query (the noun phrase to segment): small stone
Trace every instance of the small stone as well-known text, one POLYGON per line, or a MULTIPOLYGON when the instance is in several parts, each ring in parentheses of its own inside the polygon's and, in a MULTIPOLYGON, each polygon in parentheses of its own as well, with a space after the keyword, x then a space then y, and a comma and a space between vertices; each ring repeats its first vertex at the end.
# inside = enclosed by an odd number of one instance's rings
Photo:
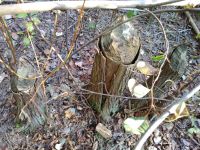
POLYGON ((112 136, 112 132, 103 125, 104 124, 99 123, 96 127, 96 131, 103 137, 106 139, 110 139, 112 136))
POLYGON ((159 135, 157 138, 156 136, 153 140, 156 145, 160 143, 162 139, 161 138, 159 135))
POLYGON ((196 62, 197 66, 198 65, 200 64, 200 59, 197 59, 196 62))
POLYGON ((198 127, 200 128, 200 119, 196 119, 196 121, 195 121, 198 127))
POLYGON ((49 49, 45 49, 44 52, 47 56, 48 55, 50 54, 50 50, 49 49))
POLYGON ((63 32, 56 32, 56 36, 58 37, 63 35, 63 32))

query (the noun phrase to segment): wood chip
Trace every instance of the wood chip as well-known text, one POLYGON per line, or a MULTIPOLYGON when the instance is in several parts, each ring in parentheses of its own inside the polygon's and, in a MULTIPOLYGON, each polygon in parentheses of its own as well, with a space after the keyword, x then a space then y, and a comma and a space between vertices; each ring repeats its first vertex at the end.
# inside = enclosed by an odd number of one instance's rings
POLYGON ((99 123, 96 127, 96 131, 103 137, 106 139, 110 139, 112 136, 112 132, 103 125, 104 124, 99 123))

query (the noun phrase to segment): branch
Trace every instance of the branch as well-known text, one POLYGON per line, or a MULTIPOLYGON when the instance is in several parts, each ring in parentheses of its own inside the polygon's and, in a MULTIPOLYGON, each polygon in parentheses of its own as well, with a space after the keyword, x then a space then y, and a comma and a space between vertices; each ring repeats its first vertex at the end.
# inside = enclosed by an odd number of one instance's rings
POLYGON ((187 16, 192 27, 197 35, 200 34, 200 32, 192 17, 190 13, 187 11, 185 11, 186 16, 187 16))
POLYGON ((190 91, 190 92, 179 99, 173 102, 160 117, 151 125, 142 137, 141 137, 134 150, 141 150, 142 148, 142 147, 148 138, 159 125, 171 114, 173 114, 179 104, 180 104, 187 101, 189 99, 197 92, 200 90, 200 84, 198 84, 195 88, 190 91))
MULTIPOLYGON (((87 46, 88 45, 94 42, 103 35, 105 35, 109 33, 114 29, 127 22, 131 21, 140 17, 142 17, 147 16, 152 14, 149 13, 146 13, 138 15, 126 20, 115 25, 110 27, 103 32, 98 35, 89 41, 87 43, 76 50, 74 51, 72 55, 73 55, 77 53, 87 46)), ((188 9, 170 9, 156 10, 151 12, 155 14, 170 12, 179 12, 190 11, 194 11, 199 12, 200 10, 200 8, 194 8, 190 9, 186 8, 188 9)))
MULTIPOLYGON (((57 10, 77 9, 79 9, 82 7, 83 1, 49 1, 45 2, 38 2, 22 3, 18 4, 2 5, 0 7, 0 16, 6 15, 8 14, 12 15, 20 13, 42 12, 44 11, 57 10)), ((196 5, 200 4, 200 2, 197 0, 192 1, 188 0, 157 0, 157 2, 153 1, 155 2, 149 1, 148 3, 144 1, 94 1, 86 1, 85 6, 86 9, 97 8, 109 9, 128 8, 146 8, 158 6, 172 4, 173 2, 173 5, 183 6, 189 4, 196 5)))
POLYGON ((162 23, 158 17, 153 13, 147 10, 146 11, 148 12, 157 20, 162 30, 164 37, 165 43, 164 41, 165 47, 165 56, 163 61, 159 69, 158 74, 156 78, 152 84, 151 89, 151 103, 149 111, 150 112, 153 107, 153 109, 155 108, 154 103, 154 98, 153 94, 154 96, 153 91, 154 87, 160 76, 164 66, 165 65, 167 60, 168 60, 169 50, 169 42, 167 38, 166 32, 162 23))

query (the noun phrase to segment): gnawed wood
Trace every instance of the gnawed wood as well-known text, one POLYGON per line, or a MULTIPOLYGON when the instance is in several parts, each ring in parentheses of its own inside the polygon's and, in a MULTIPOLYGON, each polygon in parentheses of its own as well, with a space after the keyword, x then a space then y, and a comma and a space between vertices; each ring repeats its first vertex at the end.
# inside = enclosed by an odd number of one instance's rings
MULTIPOLYGON (((165 94, 169 89, 169 88, 173 86, 173 82, 175 82, 180 79, 183 74, 185 71, 188 65, 187 52, 189 48, 187 45, 183 44, 184 45, 180 45, 173 49, 173 50, 170 56, 169 55, 169 60, 170 62, 167 61, 164 66, 158 81, 156 82, 154 92, 154 96, 156 97, 163 98, 165 94)), ((153 77, 152 77, 148 80, 148 84, 150 88, 153 80, 153 77)))
POLYGON ((24 78, 30 78, 34 76, 37 76, 37 73, 33 66, 28 60, 26 57, 20 57, 18 66, 17 71, 18 75, 21 77, 17 77, 15 74, 11 74, 11 89, 13 93, 13 98, 15 99, 17 106, 18 111, 17 114, 17 120, 16 118, 17 123, 23 123, 21 129, 20 127, 20 131, 31 131, 38 127, 38 126, 43 125, 46 119, 46 112, 45 97, 42 88, 39 87, 39 89, 37 92, 36 89, 40 83, 41 82, 34 80, 36 79, 29 80, 24 78), (22 77, 24 77, 23 78, 19 78, 22 77))
POLYGON ((98 123, 97 127, 96 125, 96 130, 101 136, 102 134, 102 138, 103 137, 106 139, 110 139, 112 137, 112 133, 111 130, 107 129, 106 126, 102 125, 104 124, 98 123))
MULTIPOLYGON (((189 48, 189 46, 182 44, 173 49, 168 58, 169 58, 169 61, 166 62, 163 68, 159 78, 154 87, 154 97, 158 98, 169 99, 173 100, 175 98, 171 95, 169 95, 170 88, 172 88, 176 82, 178 80, 179 80, 184 73, 188 65, 187 52, 189 48)), ((143 100, 133 100, 135 101, 131 101, 131 108, 135 109, 149 107, 149 101, 143 100)), ((170 103, 167 102, 156 100, 155 101, 156 106, 162 107, 170 103)), ((151 76, 147 81, 147 84, 150 89, 155 78, 155 76, 151 76)), ((174 95, 177 96, 179 95, 174 95)))
MULTIPOLYGON (((115 29, 110 33, 102 37, 99 42, 100 52, 95 56, 95 60, 94 65, 92 71, 92 75, 90 84, 88 89, 95 92, 108 94, 115 95, 122 95, 124 90, 127 86, 128 79, 129 79, 132 73, 131 71, 134 66, 133 64, 137 58, 139 53, 140 45, 140 40, 137 31, 131 23, 126 23, 115 29)), ((108 97, 100 95, 91 95, 88 99, 89 102, 93 107, 96 110, 100 113, 104 120, 109 120, 111 116, 117 112, 119 108, 119 104, 120 98, 112 97, 108 97)), ((118 18, 117 22, 121 21, 126 18, 118 18)))

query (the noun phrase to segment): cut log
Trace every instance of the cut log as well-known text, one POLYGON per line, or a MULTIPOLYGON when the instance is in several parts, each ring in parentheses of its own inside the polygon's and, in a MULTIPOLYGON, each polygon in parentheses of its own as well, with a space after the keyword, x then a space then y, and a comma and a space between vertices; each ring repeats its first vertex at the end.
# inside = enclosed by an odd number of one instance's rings
MULTIPOLYGON (((88 89, 95 92, 97 92, 100 94, 91 95, 88 99, 88 101, 94 109, 98 111, 101 115, 103 119, 108 121, 112 115, 118 111, 119 107, 119 102, 122 98, 117 98, 113 96, 110 97, 106 96, 102 96, 101 93, 113 95, 123 95, 123 91, 127 86, 128 79, 130 78, 132 72, 131 71, 134 67, 134 63, 137 59, 139 54, 140 44, 140 39, 137 31, 134 27, 132 23, 128 22, 128 23, 122 25, 115 29, 110 33, 101 37, 99 41, 100 52, 96 54, 94 63, 92 71, 91 80, 88 89)), ((117 20, 116 22, 122 21, 123 19, 127 19, 122 17, 117 20)))

